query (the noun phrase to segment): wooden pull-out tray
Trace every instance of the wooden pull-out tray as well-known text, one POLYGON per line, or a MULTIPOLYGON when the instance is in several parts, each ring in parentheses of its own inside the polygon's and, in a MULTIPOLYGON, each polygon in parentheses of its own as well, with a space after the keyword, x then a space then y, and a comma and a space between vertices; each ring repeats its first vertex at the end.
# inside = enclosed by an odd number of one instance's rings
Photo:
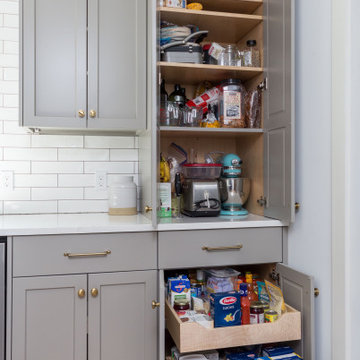
POLYGON ((166 301, 165 309, 166 325, 176 345, 181 353, 217 349, 240 346, 297 340, 301 340, 301 313, 287 305, 287 312, 280 317, 275 323, 269 323, 252 325, 224 327, 207 329, 196 323, 183 323, 179 318, 174 310, 168 301, 166 301))

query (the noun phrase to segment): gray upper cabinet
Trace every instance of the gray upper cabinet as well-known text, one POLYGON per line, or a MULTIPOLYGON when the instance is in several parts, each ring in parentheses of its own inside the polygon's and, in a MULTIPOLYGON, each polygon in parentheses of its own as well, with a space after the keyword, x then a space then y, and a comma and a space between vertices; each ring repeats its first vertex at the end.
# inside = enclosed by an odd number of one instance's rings
POLYGON ((29 127, 42 128, 116 130, 134 131, 146 128, 146 37, 147 33, 146 0, 125 1, 107 0, 22 0, 22 125, 29 127))
POLYGON ((86 114, 87 107, 86 61, 86 25, 87 21, 86 12, 86 0, 23 0, 21 4, 22 8, 22 55, 21 59, 22 77, 22 125, 32 127, 53 127, 86 128, 86 117, 80 117, 79 113, 80 109, 86 114))
POLYGON ((264 112, 265 116, 264 123, 265 136, 264 143, 264 192, 266 203, 264 214, 269 217, 281 220, 288 224, 294 221, 294 168, 295 164, 294 145, 294 53, 294 5, 293 0, 268 0, 264 1, 265 11, 264 42, 264 58, 268 90, 264 94, 264 112))
POLYGON ((88 127, 106 129, 140 129, 145 128, 146 110, 146 41, 147 7, 146 0, 121 1, 117 0, 89 0, 88 25, 89 32, 88 63, 88 80, 89 112, 88 127))

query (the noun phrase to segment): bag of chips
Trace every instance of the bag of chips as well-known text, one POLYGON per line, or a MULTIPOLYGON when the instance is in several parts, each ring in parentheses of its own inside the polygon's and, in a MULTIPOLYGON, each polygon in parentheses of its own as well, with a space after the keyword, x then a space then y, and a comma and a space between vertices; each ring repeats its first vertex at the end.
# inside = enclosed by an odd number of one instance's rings
POLYGON ((266 288, 270 299, 270 309, 275 311, 280 315, 285 312, 286 312, 286 309, 283 295, 281 289, 277 286, 266 280, 265 281, 266 288))

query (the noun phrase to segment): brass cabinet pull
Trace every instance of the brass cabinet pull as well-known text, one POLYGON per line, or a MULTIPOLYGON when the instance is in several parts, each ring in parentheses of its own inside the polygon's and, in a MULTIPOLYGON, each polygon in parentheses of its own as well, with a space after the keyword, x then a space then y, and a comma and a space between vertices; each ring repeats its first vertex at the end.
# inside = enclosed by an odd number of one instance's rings
POLYGON ((80 289, 79 291, 78 289, 78 294, 79 298, 84 298, 86 293, 84 289, 80 289))
POLYGON ((145 212, 147 213, 152 211, 152 207, 151 207, 147 205, 145 207, 145 212))
POLYGON ((235 250, 239 250, 244 247, 243 246, 242 244, 238 244, 240 245, 228 246, 213 247, 203 246, 202 249, 204 251, 209 251, 207 252, 218 251, 224 251, 235 250))
POLYGON ((86 257, 95 257, 106 256, 112 253, 111 252, 110 250, 106 250, 103 252, 85 253, 72 253, 66 252, 65 251, 64 256, 69 258, 86 257))
POLYGON ((320 295, 320 290, 318 288, 314 288, 314 296, 317 297, 320 295))
POLYGON ((153 300, 152 303, 152 309, 157 309, 155 308, 160 307, 160 302, 158 302, 155 300, 153 300))
POLYGON ((95 297, 98 295, 98 289, 96 288, 92 288, 91 290, 91 294, 94 298, 95 297))
POLYGON ((84 110, 80 110, 79 109, 78 114, 80 118, 84 118, 85 116, 85 111, 84 110))
POLYGON ((89 114, 91 118, 95 118, 96 116, 96 111, 94 110, 90 110, 89 114))

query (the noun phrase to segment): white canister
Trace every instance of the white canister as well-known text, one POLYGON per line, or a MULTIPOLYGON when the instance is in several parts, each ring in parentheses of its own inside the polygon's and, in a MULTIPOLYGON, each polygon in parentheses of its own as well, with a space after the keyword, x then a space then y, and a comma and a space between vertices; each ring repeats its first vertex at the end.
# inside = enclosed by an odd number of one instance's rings
POLYGON ((137 215, 137 189, 136 185, 133 181, 133 176, 121 176, 115 182, 110 185, 109 194, 109 215, 137 215))

